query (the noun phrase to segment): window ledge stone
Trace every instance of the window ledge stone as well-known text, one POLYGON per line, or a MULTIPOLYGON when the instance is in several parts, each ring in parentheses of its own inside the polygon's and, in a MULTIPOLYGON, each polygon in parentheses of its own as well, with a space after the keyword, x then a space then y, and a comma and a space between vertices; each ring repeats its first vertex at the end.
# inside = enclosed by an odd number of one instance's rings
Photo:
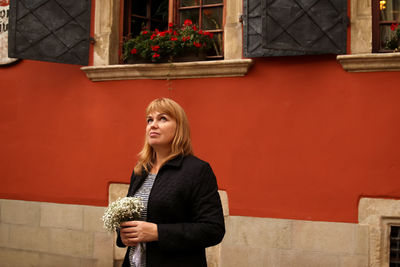
POLYGON ((225 77, 244 76, 248 71, 253 62, 253 59, 237 59, 233 60, 204 61, 177 63, 160 63, 138 64, 111 65, 103 66, 85 66, 80 69, 85 72, 88 78, 92 81, 126 80, 133 79, 178 79, 195 78, 218 77, 225 77))
POLYGON ((389 71, 400 71, 400 53, 379 53, 375 54, 363 54, 345 55, 341 55, 337 56, 337 60, 339 61, 343 68, 345 70, 349 72, 366 72, 389 71))

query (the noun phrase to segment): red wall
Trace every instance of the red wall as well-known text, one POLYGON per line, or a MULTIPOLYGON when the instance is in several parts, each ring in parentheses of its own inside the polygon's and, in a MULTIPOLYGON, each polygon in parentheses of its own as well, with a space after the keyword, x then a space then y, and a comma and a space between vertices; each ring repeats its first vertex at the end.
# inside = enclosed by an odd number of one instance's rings
POLYGON ((227 191, 232 215, 352 222, 356 222, 358 201, 361 196, 400 197, 400 105, 399 72, 363 73, 346 73, 333 56, 270 58, 257 60, 246 77, 232 78, 192 79, 167 81, 143 80, 105 82, 90 82, 78 66, 24 60, 16 65, 0 69, 0 198, 107 206, 107 191, 109 182, 128 182, 137 154, 143 143, 145 122, 144 107, 152 100, 159 97, 169 97, 179 102, 185 109, 190 120, 195 154, 210 162, 217 176, 220 188, 227 191))

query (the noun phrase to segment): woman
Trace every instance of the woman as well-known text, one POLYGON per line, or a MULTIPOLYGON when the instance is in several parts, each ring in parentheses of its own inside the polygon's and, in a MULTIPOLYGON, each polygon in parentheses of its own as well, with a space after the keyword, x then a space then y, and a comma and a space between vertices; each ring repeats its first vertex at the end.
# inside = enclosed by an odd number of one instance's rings
POLYGON ((140 196, 146 207, 141 215, 141 221, 130 221, 122 223, 117 243, 120 247, 129 246, 122 266, 148 267, 157 266, 206 266, 205 248, 220 243, 225 233, 223 214, 215 176, 209 164, 192 155, 192 151, 188 121, 184 111, 177 103, 170 99, 163 98, 152 101, 146 109, 147 121, 145 143, 133 172, 127 196, 140 196))

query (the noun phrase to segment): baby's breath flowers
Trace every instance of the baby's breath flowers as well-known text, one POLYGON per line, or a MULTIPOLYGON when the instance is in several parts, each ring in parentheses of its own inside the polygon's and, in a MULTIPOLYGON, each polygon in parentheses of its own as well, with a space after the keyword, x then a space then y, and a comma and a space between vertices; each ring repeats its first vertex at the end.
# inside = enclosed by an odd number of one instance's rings
POLYGON ((140 198, 132 197, 125 197, 123 198, 119 198, 115 201, 110 204, 106 209, 102 219, 104 223, 104 228, 110 232, 114 232, 116 230, 120 228, 120 223, 125 221, 136 220, 140 217, 140 213, 144 207, 142 202, 140 198))

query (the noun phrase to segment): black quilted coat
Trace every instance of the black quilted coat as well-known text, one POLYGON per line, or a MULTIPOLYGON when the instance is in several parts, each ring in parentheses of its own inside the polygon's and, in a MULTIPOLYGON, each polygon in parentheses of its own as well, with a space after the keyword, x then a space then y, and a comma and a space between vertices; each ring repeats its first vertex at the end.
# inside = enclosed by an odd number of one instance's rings
MULTIPOLYGON (((146 259, 146 266, 151 267, 174 266, 174 267, 185 266, 191 267, 206 266, 205 248, 220 243, 225 233, 223 213, 215 176, 209 164, 193 156, 189 155, 184 157, 177 157, 164 164, 158 173, 149 197, 147 216, 147 221, 158 224, 158 242, 147 242, 146 259)), ((139 188, 148 174, 144 173, 139 176, 132 174, 130 186, 128 192, 128 196, 132 196, 139 188)), ((128 249, 122 267, 129 267, 128 249)), ((117 246, 125 247, 118 236, 117 246)))

